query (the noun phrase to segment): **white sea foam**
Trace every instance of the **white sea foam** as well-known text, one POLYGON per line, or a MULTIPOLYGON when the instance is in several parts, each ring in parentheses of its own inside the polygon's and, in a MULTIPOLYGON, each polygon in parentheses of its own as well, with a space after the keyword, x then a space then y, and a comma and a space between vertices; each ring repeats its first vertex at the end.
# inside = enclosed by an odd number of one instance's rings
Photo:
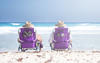
POLYGON ((18 23, 10 23, 13 25, 21 25, 18 23))
POLYGON ((89 25, 89 23, 82 23, 84 24, 79 24, 79 26, 89 25))
MULTIPOLYGON (((70 29, 72 34, 100 34, 100 26, 87 26, 83 25, 81 26, 77 26, 69 27, 69 29, 70 29)), ((36 27, 38 33, 44 34, 51 33, 53 31, 54 27, 36 27)))
POLYGON ((100 30, 100 26, 74 26, 69 28, 72 30, 100 30))
MULTIPOLYGON (((87 26, 84 25, 80 26, 73 26, 68 28, 70 29, 72 34, 100 34, 100 26, 87 26)), ((14 33, 18 33, 18 29, 21 27, 0 27, 0 34, 14 33)), ((37 32, 37 33, 42 34, 47 34, 52 32, 54 28, 55 27, 35 27, 35 28, 37 32)))
POLYGON ((19 28, 20 27, 0 27, 0 34, 4 34, 13 33, 17 33, 19 28))

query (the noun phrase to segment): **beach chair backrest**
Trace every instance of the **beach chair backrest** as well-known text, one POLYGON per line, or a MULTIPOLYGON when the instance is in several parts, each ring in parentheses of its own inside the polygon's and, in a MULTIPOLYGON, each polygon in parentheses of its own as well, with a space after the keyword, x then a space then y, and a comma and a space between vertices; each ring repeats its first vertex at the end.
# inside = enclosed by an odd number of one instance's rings
POLYGON ((21 28, 20 30, 20 34, 19 35, 20 39, 24 41, 25 42, 30 42, 36 39, 36 33, 34 32, 34 28, 21 28))
POLYGON ((54 40, 57 42, 64 42, 68 40, 69 38, 68 28, 60 27, 59 28, 55 28, 54 36, 54 40))

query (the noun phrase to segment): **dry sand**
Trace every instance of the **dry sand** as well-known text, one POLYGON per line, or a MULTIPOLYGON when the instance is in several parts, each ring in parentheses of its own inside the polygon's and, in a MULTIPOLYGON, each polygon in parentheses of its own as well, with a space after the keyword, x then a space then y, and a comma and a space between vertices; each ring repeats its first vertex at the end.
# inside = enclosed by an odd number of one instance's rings
POLYGON ((35 52, 0 52, 0 63, 100 63, 100 51, 73 51, 69 52, 65 51, 45 51, 37 52, 33 51, 35 52))

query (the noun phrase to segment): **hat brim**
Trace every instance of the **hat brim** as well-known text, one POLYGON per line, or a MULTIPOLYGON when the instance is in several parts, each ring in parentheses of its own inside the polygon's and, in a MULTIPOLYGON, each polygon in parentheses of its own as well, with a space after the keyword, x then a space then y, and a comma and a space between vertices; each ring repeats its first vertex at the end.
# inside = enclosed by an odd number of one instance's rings
POLYGON ((62 27, 66 26, 66 24, 57 24, 54 26, 62 27))
POLYGON ((27 24, 23 25, 23 27, 28 27, 26 28, 34 27, 34 25, 30 24, 27 24))

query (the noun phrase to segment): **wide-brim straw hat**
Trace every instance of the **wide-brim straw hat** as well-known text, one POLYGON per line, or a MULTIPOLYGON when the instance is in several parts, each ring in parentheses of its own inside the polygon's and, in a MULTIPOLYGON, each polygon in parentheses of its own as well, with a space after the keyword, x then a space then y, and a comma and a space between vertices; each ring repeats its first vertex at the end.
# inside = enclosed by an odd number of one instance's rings
POLYGON ((25 24, 24 26, 23 24, 23 27, 30 28, 30 27, 34 27, 33 23, 32 25, 28 20, 25 24))
POLYGON ((66 25, 66 23, 65 25, 63 21, 58 21, 58 23, 54 26, 61 27, 65 27, 66 25))

